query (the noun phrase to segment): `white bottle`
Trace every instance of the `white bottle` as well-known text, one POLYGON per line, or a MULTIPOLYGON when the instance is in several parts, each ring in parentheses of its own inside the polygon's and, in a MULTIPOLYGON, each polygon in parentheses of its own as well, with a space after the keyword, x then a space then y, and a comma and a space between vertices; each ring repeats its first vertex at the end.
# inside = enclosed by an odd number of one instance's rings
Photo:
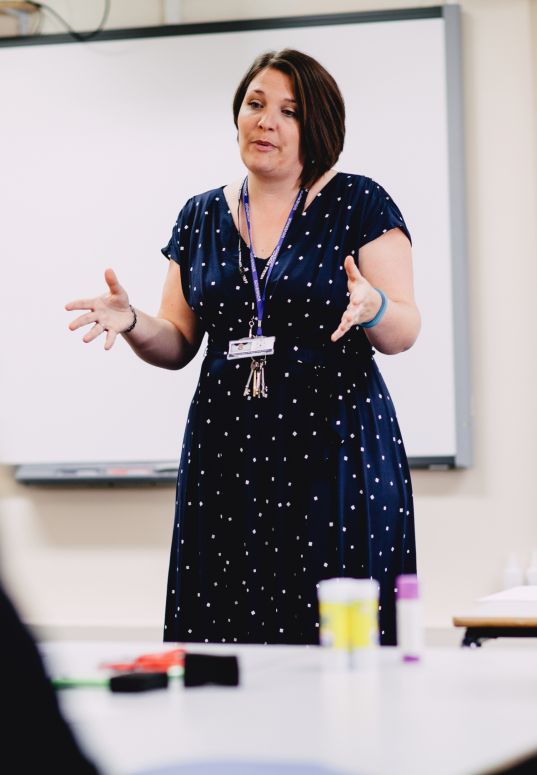
POLYGON ((513 550, 509 555, 507 564, 504 570, 503 577, 503 589, 509 589, 523 584, 523 572, 518 562, 516 553, 513 550))
POLYGON ((424 646, 424 633, 422 611, 422 606, 419 594, 419 588, 417 576, 413 574, 404 574, 397 577, 396 583, 397 587, 396 615, 397 643, 403 662, 419 662, 423 656, 424 646))
POLYGON ((537 585, 537 549, 534 549, 532 553, 531 559, 529 564, 526 570, 526 583, 529 585, 537 585))

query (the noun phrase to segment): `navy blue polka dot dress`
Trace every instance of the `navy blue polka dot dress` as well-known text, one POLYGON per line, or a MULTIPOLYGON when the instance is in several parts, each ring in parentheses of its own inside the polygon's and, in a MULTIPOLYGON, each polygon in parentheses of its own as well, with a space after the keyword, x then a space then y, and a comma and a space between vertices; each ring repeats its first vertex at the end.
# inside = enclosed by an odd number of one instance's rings
MULTIPOLYGON (((314 644, 318 642, 317 582, 330 577, 373 577, 381 583, 379 618, 382 644, 395 643, 395 576, 416 569, 411 482, 404 447, 391 398, 375 363, 374 352, 362 329, 354 327, 336 343, 329 341, 349 301, 344 258, 391 228, 399 228, 411 239, 401 214, 387 192, 369 177, 337 173, 305 209, 296 212, 269 280, 263 333, 276 336, 275 354, 268 357, 265 370, 268 399, 245 398, 243 394, 251 360, 227 361, 228 340, 247 336, 255 298, 249 271, 245 285, 238 268, 239 237, 221 187, 191 198, 181 210, 164 254, 179 264, 184 295, 210 337, 187 421, 178 476, 175 519, 167 591, 164 637, 165 641, 314 644)), ((243 264, 249 265, 247 245, 242 244, 243 264)))

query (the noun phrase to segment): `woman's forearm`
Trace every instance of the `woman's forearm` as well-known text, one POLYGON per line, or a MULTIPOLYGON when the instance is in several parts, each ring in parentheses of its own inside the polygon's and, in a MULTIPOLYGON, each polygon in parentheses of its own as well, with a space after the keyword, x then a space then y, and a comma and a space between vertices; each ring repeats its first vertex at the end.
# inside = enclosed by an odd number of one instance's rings
POLYGON ((364 330, 369 341, 374 348, 384 354, 396 354, 409 349, 415 342, 419 333, 421 325, 421 317, 416 305, 412 303, 388 299, 387 308, 380 322, 372 328, 364 330))
POLYGON ((199 342, 189 342, 186 338, 172 322, 163 318, 151 316, 137 309, 137 323, 131 332, 123 334, 123 338, 140 358, 149 364, 168 369, 179 369, 185 366, 195 355, 199 347, 199 342))

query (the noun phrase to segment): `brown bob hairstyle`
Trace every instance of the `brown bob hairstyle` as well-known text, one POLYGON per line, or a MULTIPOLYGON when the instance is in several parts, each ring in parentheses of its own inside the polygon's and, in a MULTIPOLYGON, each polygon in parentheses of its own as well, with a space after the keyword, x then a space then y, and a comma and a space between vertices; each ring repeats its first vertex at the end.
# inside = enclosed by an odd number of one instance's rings
POLYGON ((304 188, 308 188, 336 163, 343 148, 345 132, 345 110, 344 101, 336 82, 323 66, 313 58, 301 52, 291 49, 284 49, 278 52, 270 51, 258 56, 238 86, 233 101, 234 126, 238 126, 238 115, 249 85, 256 75, 267 68, 279 70, 290 78, 296 102, 300 127, 300 148, 303 167, 300 183, 304 188))

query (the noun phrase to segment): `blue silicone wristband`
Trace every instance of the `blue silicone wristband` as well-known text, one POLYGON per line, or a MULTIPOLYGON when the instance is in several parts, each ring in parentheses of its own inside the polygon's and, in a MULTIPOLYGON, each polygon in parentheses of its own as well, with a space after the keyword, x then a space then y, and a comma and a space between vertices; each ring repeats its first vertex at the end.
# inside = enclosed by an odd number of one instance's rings
POLYGON ((381 298, 381 305, 377 313, 374 318, 367 322, 360 323, 360 326, 364 328, 371 328, 379 323, 384 315, 387 307, 387 298, 383 292, 378 288, 374 289, 380 294, 381 298))

